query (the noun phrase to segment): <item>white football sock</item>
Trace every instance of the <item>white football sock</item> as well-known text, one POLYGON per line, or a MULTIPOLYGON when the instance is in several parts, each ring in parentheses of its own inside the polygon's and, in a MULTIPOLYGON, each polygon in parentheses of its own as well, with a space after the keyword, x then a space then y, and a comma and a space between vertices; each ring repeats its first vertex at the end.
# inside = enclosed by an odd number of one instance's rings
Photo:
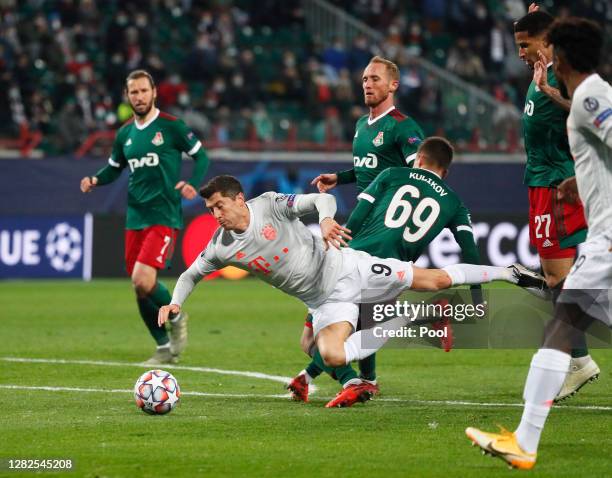
POLYGON ((517 280, 514 276, 512 270, 504 267, 475 265, 469 264, 457 264, 448 266, 442 268, 450 277, 453 285, 472 284, 477 284, 486 283, 497 280, 502 280, 513 283, 517 283, 517 280))
POLYGON ((515 433, 519 446, 528 453, 536 453, 543 428, 554 399, 560 390, 568 373, 571 357, 570 355, 555 349, 541 349, 533 356, 525 385, 523 396, 525 404, 520 424, 515 433))
POLYGON ((170 348, 170 342, 168 342, 168 343, 160 345, 157 346, 157 350, 168 348, 170 348))
POLYGON ((345 355, 347 364, 355 360, 361 360, 376 352, 386 343, 389 338, 383 331, 396 330, 408 324, 409 320, 407 317, 397 317, 383 323, 375 325, 373 328, 362 330, 354 333, 348 337, 344 344, 345 355), (362 344, 366 343, 370 348, 364 348, 362 344))

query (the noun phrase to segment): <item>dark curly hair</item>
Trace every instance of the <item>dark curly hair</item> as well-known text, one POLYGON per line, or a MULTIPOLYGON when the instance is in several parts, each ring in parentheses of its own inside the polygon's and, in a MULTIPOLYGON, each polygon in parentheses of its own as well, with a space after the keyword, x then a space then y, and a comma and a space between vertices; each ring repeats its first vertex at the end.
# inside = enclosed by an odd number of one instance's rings
POLYGON ((536 11, 527 14, 514 23, 514 32, 527 32, 528 36, 531 37, 538 36, 546 31, 550 25, 554 22, 554 18, 549 14, 543 11, 536 11))
POLYGON ((592 21, 584 18, 572 17, 556 20, 550 28, 547 34, 547 42, 552 45, 557 55, 561 53, 573 69, 581 73, 587 73, 595 71, 599 65, 603 46, 603 34, 599 25, 592 21))
POLYGON ((237 178, 229 175, 222 175, 211 178, 199 191, 200 196, 207 200, 218 191, 222 196, 234 199, 239 193, 243 193, 243 189, 241 184, 237 178))

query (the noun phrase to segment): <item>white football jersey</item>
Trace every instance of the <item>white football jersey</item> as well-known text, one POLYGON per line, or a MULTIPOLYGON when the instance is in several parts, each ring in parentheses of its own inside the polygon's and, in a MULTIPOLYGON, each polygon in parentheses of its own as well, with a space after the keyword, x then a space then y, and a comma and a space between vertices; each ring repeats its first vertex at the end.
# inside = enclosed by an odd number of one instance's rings
MULTIPOLYGON (((301 215, 317 211, 314 203, 316 195, 289 195, 267 192, 247 202, 250 218, 248 229, 242 233, 217 229, 207 247, 181 277, 190 281, 179 280, 173 294, 172 302, 181 305, 201 277, 229 265, 243 269, 275 287, 301 300, 310 307, 316 307, 327 299, 335 287, 342 265, 342 253, 331 246, 326 252, 322 238, 316 236, 297 218, 301 215)), ((333 207, 332 217, 335 210, 335 201, 330 197, 333 207)))
POLYGON ((571 151, 575 161, 575 168, 578 191, 584 205, 588 228, 588 237, 594 237, 603 234, 612 234, 612 87, 597 74, 591 74, 576 89, 573 96, 570 113, 567 120, 568 137, 571 151))

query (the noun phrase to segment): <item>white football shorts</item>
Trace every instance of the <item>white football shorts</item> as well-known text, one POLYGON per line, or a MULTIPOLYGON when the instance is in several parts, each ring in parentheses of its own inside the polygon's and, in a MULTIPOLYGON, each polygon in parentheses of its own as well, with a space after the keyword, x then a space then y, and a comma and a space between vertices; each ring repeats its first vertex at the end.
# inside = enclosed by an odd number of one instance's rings
POLYGON ((413 263, 401 261, 393 258, 383 259, 371 255, 366 252, 345 248, 341 250, 343 257, 343 265, 335 288, 325 302, 318 307, 309 309, 313 317, 313 332, 315 336, 324 328, 332 324, 345 321, 351 323, 355 331, 359 315, 359 303, 383 302, 393 299, 405 290, 410 288, 413 280, 413 263))
POLYGON ((566 279, 558 301, 565 303, 575 303, 587 314, 599 320, 612 327, 612 250, 612 238, 601 235, 589 239, 583 244, 579 256, 566 279))

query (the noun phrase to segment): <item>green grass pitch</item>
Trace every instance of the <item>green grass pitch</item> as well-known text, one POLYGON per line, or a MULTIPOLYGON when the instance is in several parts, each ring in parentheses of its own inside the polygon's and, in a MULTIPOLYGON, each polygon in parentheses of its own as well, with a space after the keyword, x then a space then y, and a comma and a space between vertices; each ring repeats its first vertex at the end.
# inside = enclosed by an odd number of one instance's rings
MULTIPOLYGON (((507 476, 521 472, 509 470, 500 460, 482 456, 463 435, 467 425, 494 430, 497 423, 513 428, 521 415, 520 403, 524 380, 533 350, 455 350, 448 354, 435 349, 387 349, 378 354, 378 370, 382 393, 379 399, 347 409, 324 409, 325 402, 336 393, 339 386, 326 376, 317 380, 318 390, 307 405, 276 396, 285 393, 282 383, 271 379, 170 367, 185 393, 178 408, 167 416, 147 416, 135 407, 130 389, 145 367, 133 365, 151 355, 153 344, 138 316, 128 280, 97 280, 90 283, 41 281, 0 283, 2 353, 0 361, 0 390, 3 397, 0 416, 0 458, 3 462, 2 476, 20 476, 6 469, 7 458, 71 458, 76 468, 67 476, 149 477, 172 476, 462 476, 507 476), (43 362, 15 362, 6 358, 45 359, 43 362), (493 406, 455 404, 447 401, 489 403, 493 406), (84 364, 73 361, 113 362, 117 365, 84 364), (52 387, 47 390, 25 387, 52 387), (190 395, 193 391, 210 395, 190 395)), ((308 361, 298 347, 305 309, 298 301, 254 280, 232 282, 217 280, 200 285, 186 304, 191 317, 189 343, 180 366, 251 372, 288 377, 300 371, 308 361)), ((592 351, 602 370, 601 378, 564 405, 554 408, 543 434, 538 463, 530 476, 609 477, 612 469, 612 350, 592 351)), ((50 476, 67 474, 45 472, 50 476)))

